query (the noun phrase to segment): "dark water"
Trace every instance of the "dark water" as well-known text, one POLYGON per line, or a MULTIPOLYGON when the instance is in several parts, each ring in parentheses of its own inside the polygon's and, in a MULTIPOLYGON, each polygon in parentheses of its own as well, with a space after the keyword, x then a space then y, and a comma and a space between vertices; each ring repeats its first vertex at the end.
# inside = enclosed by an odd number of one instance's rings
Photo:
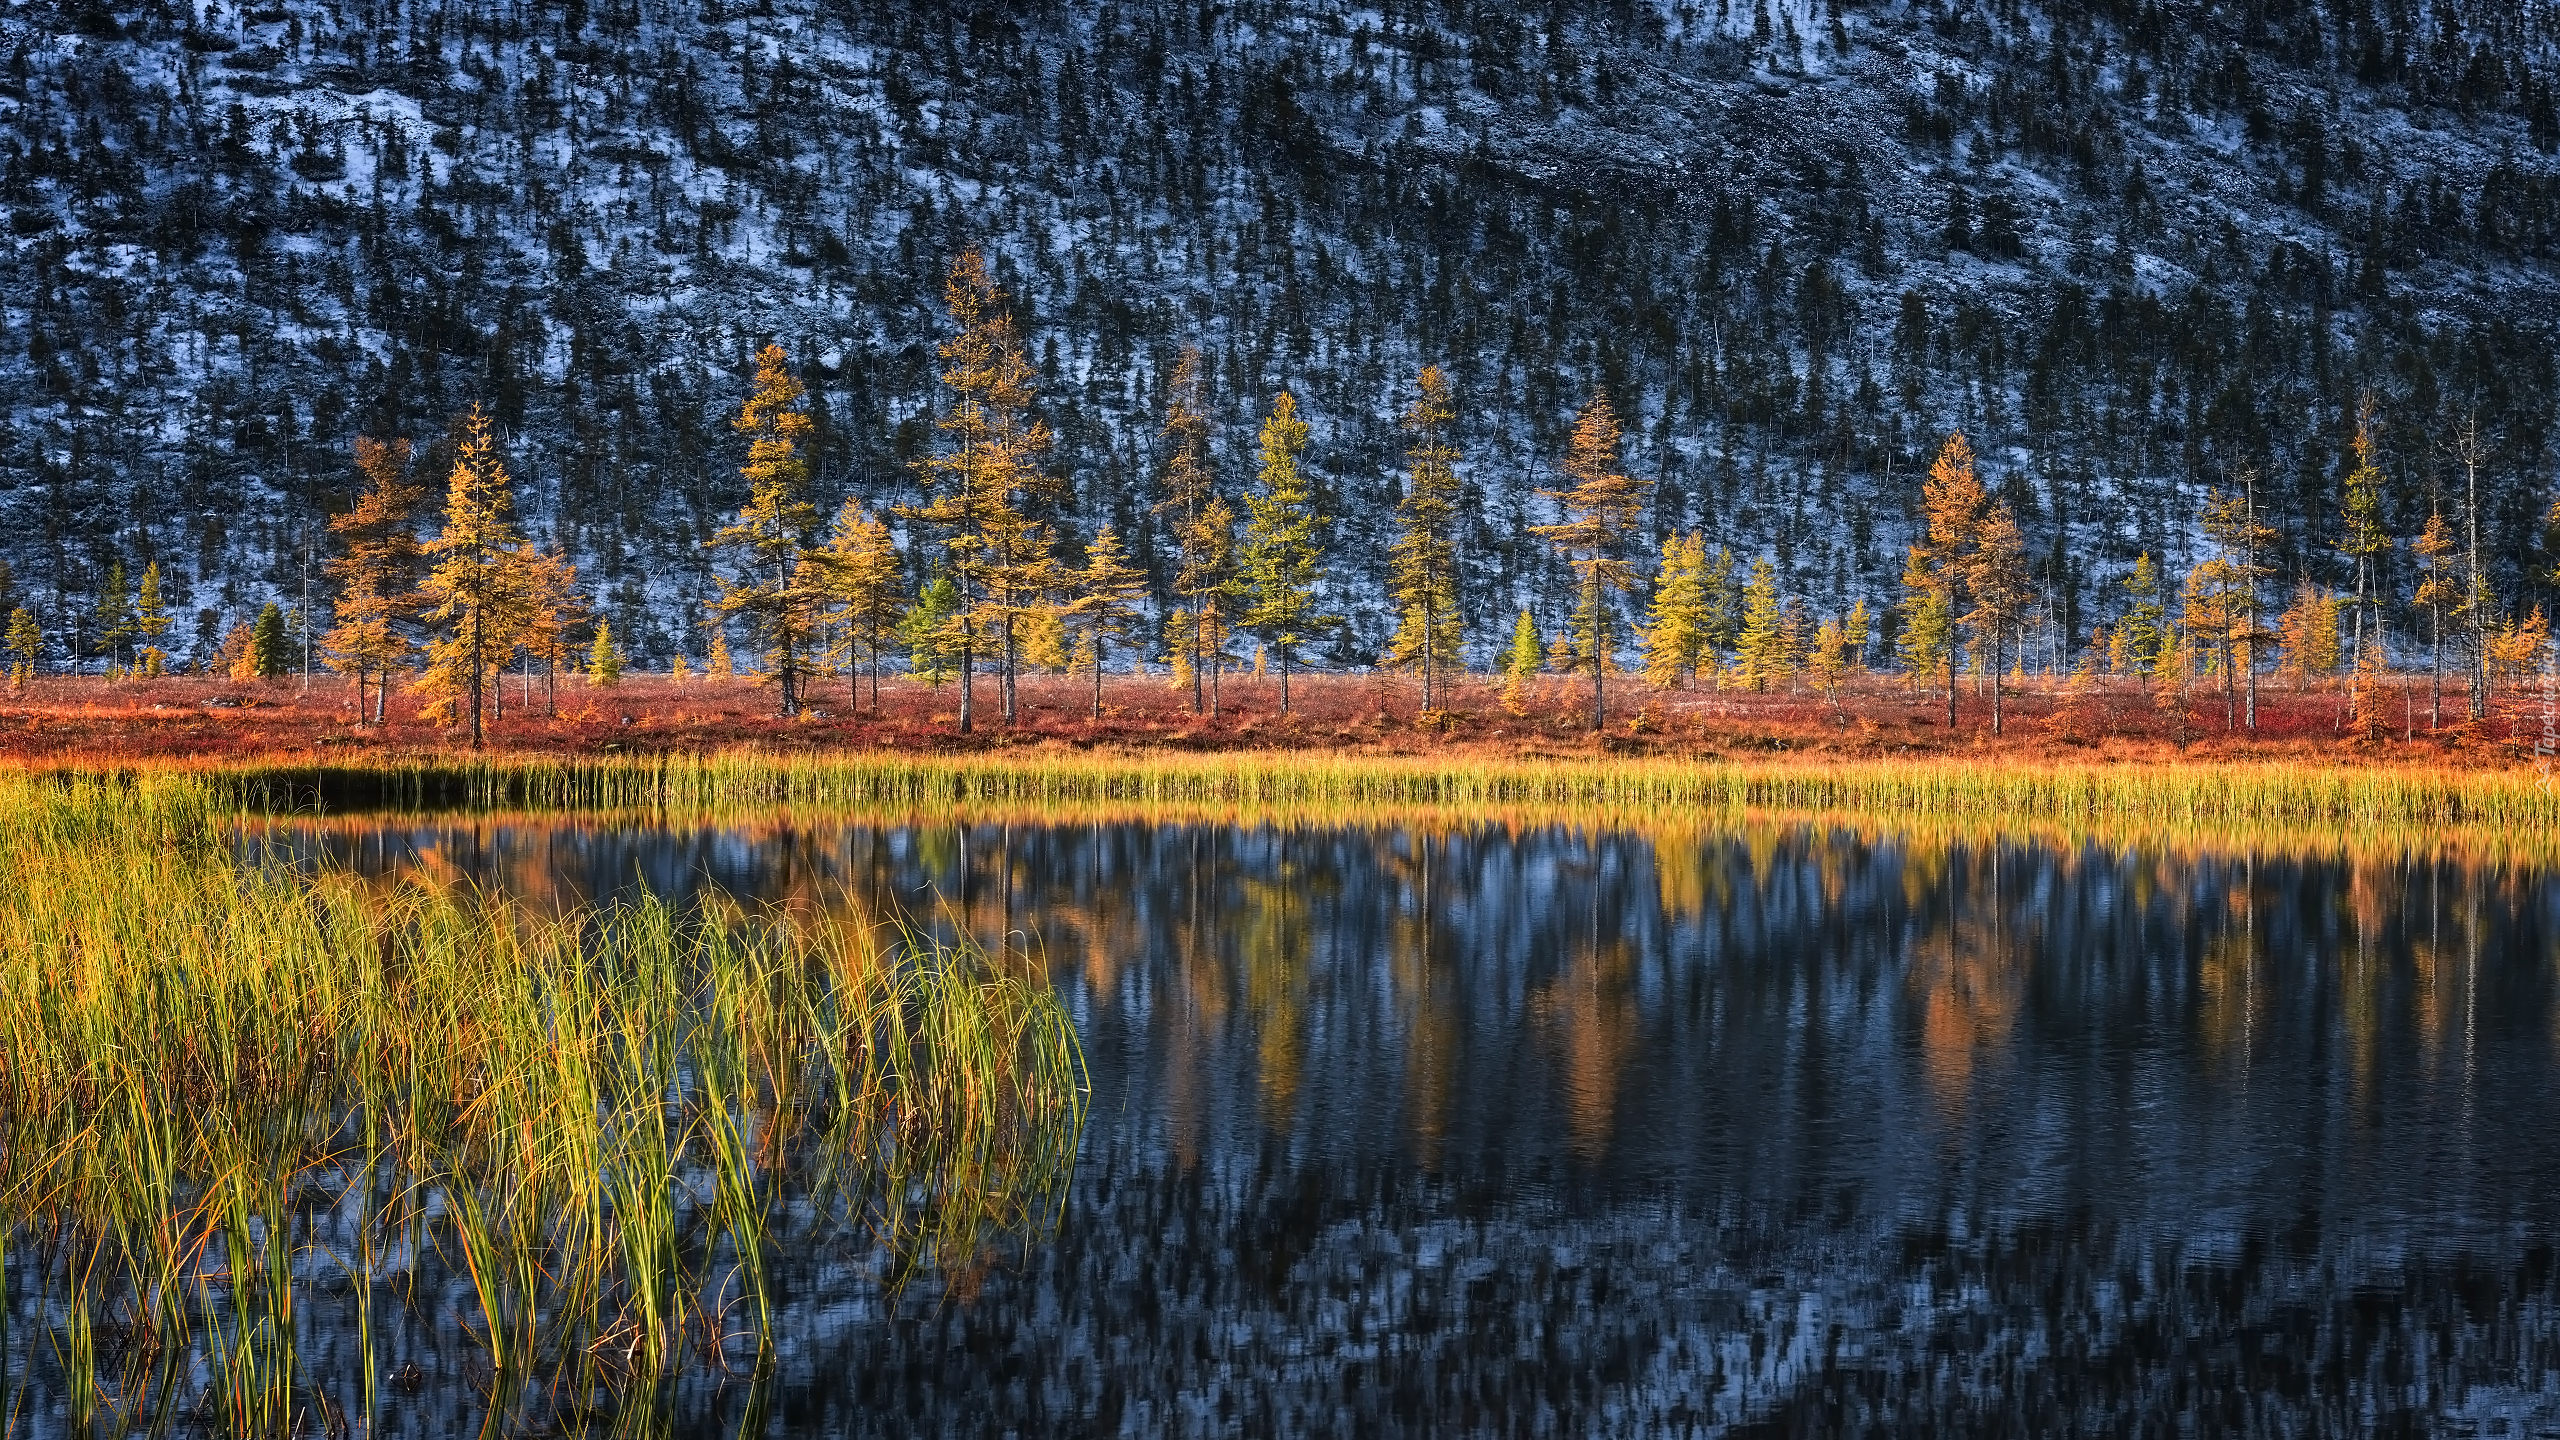
MULTIPOLYGON (((708 887, 790 904, 918 913, 1036 956, 1078 1017, 1096 1089, 1083 1166, 1060 1234, 962 1284, 885 1309, 849 1268, 811 1258, 796 1268, 778 1376, 754 1401, 777 1434, 2053 1434, 2560 1433, 2560 888, 2549 875, 2477 871, 2420 857, 2364 862, 1864 840, 1826 831, 1616 833, 1091 827, 886 830, 779 826, 698 832, 487 827, 303 835, 336 864, 462 872, 548 902, 708 887)), ((710 1434, 750 1413, 738 1386, 696 1377, 675 1393, 677 1430, 710 1434)), ((431 1393, 407 1402, 417 1434, 452 1416, 431 1393)))

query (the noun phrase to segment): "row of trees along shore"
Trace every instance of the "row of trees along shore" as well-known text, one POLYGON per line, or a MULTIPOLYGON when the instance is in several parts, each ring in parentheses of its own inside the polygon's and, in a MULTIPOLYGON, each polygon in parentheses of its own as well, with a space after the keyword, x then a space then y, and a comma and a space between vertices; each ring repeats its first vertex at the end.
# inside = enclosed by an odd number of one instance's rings
MULTIPOLYGON (((848 500, 822 536, 804 452, 814 423, 784 351, 768 344, 734 427, 745 440, 746 504, 707 542, 731 560, 706 617, 713 675, 730 674, 730 627, 751 638, 784 714, 799 714, 821 676, 841 676, 874 707, 892 664, 933 685, 957 679, 959 729, 977 727, 977 678, 994 678, 1005 725, 1017 719, 1016 677, 1029 668, 1088 675, 1099 718, 1106 670, 1142 666, 1154 640, 1195 710, 1215 714, 1242 635, 1259 643, 1253 666, 1277 671, 1281 712, 1310 647, 1342 621, 1323 612, 1328 526, 1301 462, 1310 432, 1292 394, 1277 395, 1260 427, 1256 482, 1236 497, 1216 484, 1206 362, 1187 349, 1171 373, 1158 504, 1179 554, 1163 605, 1109 523, 1067 564, 1049 511, 1063 484, 1042 462, 1051 435, 1036 413, 1035 366, 982 257, 972 250, 949 267, 940 444, 921 463, 920 502, 876 509, 848 500)), ((1953 726, 1961 668, 1988 684, 1992 730, 2047 620, 2015 515, 1982 484, 1966 437, 1949 435, 1927 474, 1898 608, 1872 617, 1864 600, 1829 618, 1780 593, 1770 561, 1708 552, 1702 533, 1672 534, 1649 566, 1640 541, 1651 486, 1620 468, 1620 427, 1606 394, 1593 394, 1574 423, 1542 536, 1574 577, 1567 627, 1548 637, 1522 609, 1498 658, 1513 709, 1536 672, 1587 675, 1593 727, 1606 724, 1609 682, 1631 644, 1642 683, 1656 688, 1814 686, 1832 697, 1881 640, 1918 687, 1939 685, 1953 726), (1651 581, 1640 624, 1621 620, 1621 601, 1651 581)), ((357 439, 358 499, 331 522, 339 552, 326 564, 335 622, 317 641, 324 664, 354 680, 358 713, 380 722, 395 682, 419 692, 429 717, 469 728, 475 746, 506 705, 502 674, 519 664, 521 705, 581 657, 589 679, 611 684, 624 662, 606 621, 591 618, 566 557, 528 542, 513 517, 513 486, 487 415, 476 407, 461 422, 437 534, 421 538, 409 441, 357 439)), ((2353 593, 2332 594, 2304 579, 2270 605, 2272 528, 2260 520, 2251 476, 2209 496, 2200 517, 2207 553, 2177 585, 2147 553, 2123 576, 2121 613, 2086 637, 2065 693, 2077 697, 2111 674, 2182 697, 2199 678, 2219 684, 2229 726, 2255 729, 2262 672, 2300 683, 2343 669, 2360 710, 2385 676, 2382 490, 2368 403, 2354 438, 2340 549, 2356 575, 2353 593)), ((1446 706, 1470 629, 1459 580, 1465 501, 1453 390, 1435 366, 1421 371, 1402 417, 1407 465, 1387 573, 1397 626, 1382 661, 1417 677, 1426 714, 1446 706)), ((2544 664, 2548 629, 2539 606, 2518 617, 2491 592, 2478 547, 2476 435, 2456 438, 2472 493, 2458 524, 2438 509, 2408 544, 2421 579, 2410 601, 2424 621, 2432 723, 2441 723, 2448 661, 2463 672, 2470 714, 2483 715, 2491 683, 2544 664)), ((153 565, 130 601, 121 573, 110 584, 111 672, 160 673, 168 625, 153 565)), ((281 613, 272 605, 229 646, 235 675, 276 675, 290 664, 281 613)), ((43 634, 22 607, 0 635, 11 681, 22 686, 41 662, 43 634)), ((2066 646, 2047 637, 2048 674, 2066 646)))

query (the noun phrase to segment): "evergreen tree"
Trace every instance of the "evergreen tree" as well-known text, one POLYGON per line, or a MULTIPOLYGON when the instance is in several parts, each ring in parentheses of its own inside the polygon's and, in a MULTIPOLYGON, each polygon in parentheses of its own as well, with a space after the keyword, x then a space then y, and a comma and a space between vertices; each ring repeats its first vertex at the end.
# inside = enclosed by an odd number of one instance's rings
POLYGON ((2369 618, 2374 646, 2381 645, 2381 631, 2378 563, 2393 544, 2385 526, 2381 491, 2385 479, 2375 462, 2374 401, 2369 392, 2360 402, 2356 432, 2351 445, 2353 463, 2344 485, 2343 532, 2338 551, 2353 561, 2356 579, 2350 660, 2362 674, 2369 618))
POLYGON ((2166 609, 2157 568, 2148 552, 2142 552, 2121 585, 2129 600, 2111 635, 2110 662, 2116 671, 2140 676, 2145 686, 2157 669, 2160 652, 2165 637, 2166 609))
POLYGON ((1427 711, 1441 707, 1440 676, 1459 665, 1462 639, 1457 565, 1462 487, 1456 468, 1460 456, 1451 434, 1456 418, 1452 389, 1439 367, 1430 365, 1417 378, 1417 395, 1400 422, 1408 438, 1408 478, 1398 510, 1399 534, 1390 551, 1389 591, 1401 620, 1385 656, 1390 665, 1418 670, 1423 682, 1423 708, 1427 711))
POLYGON ((428 713, 452 724, 467 713, 474 749, 483 745, 484 707, 494 708, 490 682, 512 650, 526 600, 521 538, 514 524, 512 486, 485 414, 476 404, 465 418, 462 437, 448 481, 444 529, 424 549, 433 566, 420 590, 428 622, 437 628, 417 687, 428 696, 428 713))
POLYGON ((249 676, 260 679, 274 679, 284 675, 288 664, 288 650, 282 609, 276 602, 268 602, 257 616, 251 636, 244 668, 249 676))
POLYGON ((135 656, 136 667, 143 675, 155 677, 166 672, 167 655, 160 645, 161 638, 174 622, 167 612, 159 566, 156 561, 147 565, 142 577, 135 609, 134 631, 140 644, 135 656))
POLYGON ((43 641, 42 633, 33 616, 22 606, 12 610, 5 634, 5 647, 14 658, 8 672, 14 688, 23 689, 37 671, 42 659, 43 641))
POLYGON ((1754 560, 1750 579, 1744 591, 1744 620, 1736 648, 1736 679, 1743 688, 1755 692, 1765 691, 1773 681, 1784 681, 1795 672, 1795 649, 1787 632, 1787 619, 1772 564, 1765 557, 1754 560))
POLYGON ((901 591, 902 565, 889 526, 848 499, 838 513, 828 545, 809 559, 818 566, 828 621, 837 628, 837 640, 828 655, 829 664, 858 673, 860 665, 869 665, 871 709, 878 710, 880 673, 905 607, 901 591))
POLYGON ((1946 597, 1932 585, 1913 584, 1907 574, 1905 583, 1911 589, 1897 643, 1897 653, 1904 666, 1916 696, 1923 676, 1936 674, 1953 645, 1953 620, 1946 597))
MULTIPOLYGON (((960 683, 959 728, 964 735, 974 729, 974 673, 978 657, 990 647, 1008 662, 1013 650, 1012 622, 1031 597, 1030 577, 1045 554, 1044 530, 1023 519, 1021 501, 1053 487, 1037 463, 1051 441, 1046 425, 1032 417, 1034 367, 982 254, 973 248, 954 260, 945 278, 944 305, 957 333, 939 347, 948 401, 937 423, 948 445, 922 465, 926 502, 898 512, 938 535, 951 604, 941 620, 949 634, 933 643, 937 674, 944 655, 955 661, 960 683)), ((1005 696, 1007 722, 1013 718, 1009 668, 1005 696)))
POLYGON ((1338 623, 1337 618, 1318 614, 1316 590, 1324 554, 1313 494, 1298 461, 1308 439, 1308 425, 1299 417, 1293 395, 1280 393, 1260 432, 1259 490, 1247 498, 1249 514, 1240 566, 1245 598, 1244 627, 1259 637, 1279 666, 1282 715, 1290 711, 1290 675, 1299 658, 1298 649, 1316 631, 1338 623))
POLYGON ((1695 672, 1707 648, 1710 617, 1706 560, 1702 534, 1694 531, 1685 536, 1675 534, 1665 539, 1648 625, 1642 636, 1646 680, 1656 688, 1665 689, 1685 685, 1695 672))
POLYGON ((105 649, 111 674, 122 669, 123 647, 137 635, 130 585, 123 560, 117 559, 110 564, 107 578, 98 598, 95 617, 99 640, 105 649))
POLYGON ((805 497, 809 462, 799 451, 813 429, 804 386, 790 372, 785 351, 769 343, 758 353, 756 385, 732 427, 750 438, 747 460, 740 473, 749 481, 750 499, 733 522, 716 533, 706 544, 738 554, 741 568, 735 576, 721 577, 712 612, 722 621, 741 620, 763 652, 763 678, 778 687, 783 715, 798 714, 806 667, 813 651, 818 605, 797 562, 818 514, 805 497))
POLYGON ((1106 522, 1087 550, 1087 565, 1072 575, 1072 597, 1067 614, 1079 627, 1077 654, 1079 664, 1089 665, 1093 681, 1092 714, 1097 721, 1103 717, 1103 678, 1111 649, 1116 644, 1132 642, 1143 634, 1141 626, 1147 592, 1145 572, 1128 561, 1121 541, 1114 528, 1106 522))
POLYGON ((383 718, 389 676, 418 653, 407 627, 421 603, 416 591, 420 554, 412 517, 425 489, 405 482, 412 447, 407 440, 380 441, 359 436, 353 451, 363 486, 352 509, 328 522, 345 549, 324 567, 337 589, 333 626, 322 638, 326 665, 355 678, 358 719, 365 717, 367 680, 374 680, 372 717, 377 725, 383 718))
POLYGON ((1729 548, 1720 546, 1700 575, 1704 609, 1697 663, 1700 667, 1720 667, 1739 636, 1741 621, 1742 583, 1737 577, 1737 563, 1729 548))
POLYGON ((966 632, 956 624, 963 608, 958 584, 947 574, 937 574, 921 589, 916 602, 899 624, 899 637, 908 647, 910 672, 936 689, 949 678, 954 659, 966 658, 966 632))
POLYGON ((1605 725, 1605 673, 1613 650, 1612 595, 1632 589, 1638 574, 1628 554, 1651 486, 1617 470, 1620 429, 1605 393, 1596 393, 1577 419, 1563 467, 1569 488, 1538 492, 1556 504, 1563 518, 1556 524, 1529 527, 1564 555, 1576 574, 1578 598, 1575 620, 1578 644, 1588 649, 1593 679, 1593 729, 1605 725))
POLYGON ((725 630, 714 625, 706 659, 706 680, 726 682, 734 678, 735 671, 733 657, 727 642, 725 630))
POLYGON ((623 658, 614 643, 609 620, 600 619, 594 627, 594 636, 587 662, 587 676, 591 684, 598 687, 610 687, 618 685, 623 669, 623 658))
POLYGON ((1208 410, 1208 374, 1198 347, 1184 348, 1168 382, 1167 413, 1163 433, 1172 445, 1157 511, 1168 515, 1180 558, 1172 592, 1182 600, 1191 629, 1174 643, 1187 651, 1195 714, 1206 708, 1216 713, 1215 688, 1223 646, 1212 639, 1222 626, 1224 605, 1232 591, 1234 507, 1216 494, 1209 445, 1213 425, 1208 410))

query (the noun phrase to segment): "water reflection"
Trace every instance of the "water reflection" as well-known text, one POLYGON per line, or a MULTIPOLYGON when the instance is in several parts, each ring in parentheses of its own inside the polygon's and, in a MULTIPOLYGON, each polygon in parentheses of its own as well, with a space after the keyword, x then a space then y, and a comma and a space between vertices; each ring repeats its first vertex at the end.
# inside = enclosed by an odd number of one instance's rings
MULTIPOLYGON (((886 828, 780 821, 699 831, 532 823, 294 831, 306 857, 387 876, 412 867, 504 887, 547 905, 707 888, 811 911, 914 916, 1045 969, 1078 1020, 1097 1088, 1071 1211, 1058 1242, 956 1299, 885 1311, 825 1272, 797 1276, 798 1323, 769 1400, 780 1433, 1192 1432, 1895 1433, 1916 1429, 2236 1432, 2559 1425, 2560 1037, 2553 877, 2407 856, 2352 861, 1881 838, 1825 829, 1617 832, 996 825, 886 828)), ((735 1422, 705 1401, 685 1426, 735 1422)))

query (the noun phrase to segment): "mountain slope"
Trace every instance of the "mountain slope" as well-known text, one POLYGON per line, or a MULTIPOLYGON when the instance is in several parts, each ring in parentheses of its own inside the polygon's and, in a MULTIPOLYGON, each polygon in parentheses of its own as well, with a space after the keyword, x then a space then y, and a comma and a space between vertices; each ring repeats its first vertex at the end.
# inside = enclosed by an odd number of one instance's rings
POLYGON ((1165 540, 1150 520, 1162 375, 1186 342, 1215 361, 1227 484, 1248 478, 1252 424, 1283 385, 1316 423, 1310 460, 1333 515, 1342 663, 1372 655, 1386 628, 1377 589, 1401 461, 1393 421, 1421 364, 1446 363, 1458 383, 1477 523, 1467 551, 1474 642, 1490 650, 1512 604, 1561 609, 1556 565, 1528 538, 1575 405, 1604 384, 1629 422, 1631 467, 1661 483, 1656 532, 1699 525, 1740 553, 1766 552, 1816 609, 1892 596, 1917 473, 1948 428, 1966 428, 2027 525, 2060 638, 2105 617, 2135 551, 2182 553, 2204 488, 2255 473, 2292 569, 2335 580, 2339 466, 2360 393, 2376 395, 2394 528, 2408 536, 2454 475, 2441 443, 2473 411, 2489 449, 2484 524, 2507 595, 2543 569, 2560 225, 2552 19, 2522 5, 1942 5, 1560 4, 1525 18, 1499 6, 1139 3, 938 9, 810 0, 250 7, 27 2, 0 32, 0 334, 0 554, 66 654, 94 650, 93 605, 112 561, 161 560, 201 645, 270 596, 295 601, 358 432, 433 438, 476 399, 508 429, 526 511, 570 552, 637 654, 699 653, 706 536, 743 495, 728 427, 763 340, 791 350, 822 409, 818 498, 908 499, 931 428, 940 271, 962 246, 984 244, 1035 334, 1072 532, 1115 519, 1162 578, 1165 540))

